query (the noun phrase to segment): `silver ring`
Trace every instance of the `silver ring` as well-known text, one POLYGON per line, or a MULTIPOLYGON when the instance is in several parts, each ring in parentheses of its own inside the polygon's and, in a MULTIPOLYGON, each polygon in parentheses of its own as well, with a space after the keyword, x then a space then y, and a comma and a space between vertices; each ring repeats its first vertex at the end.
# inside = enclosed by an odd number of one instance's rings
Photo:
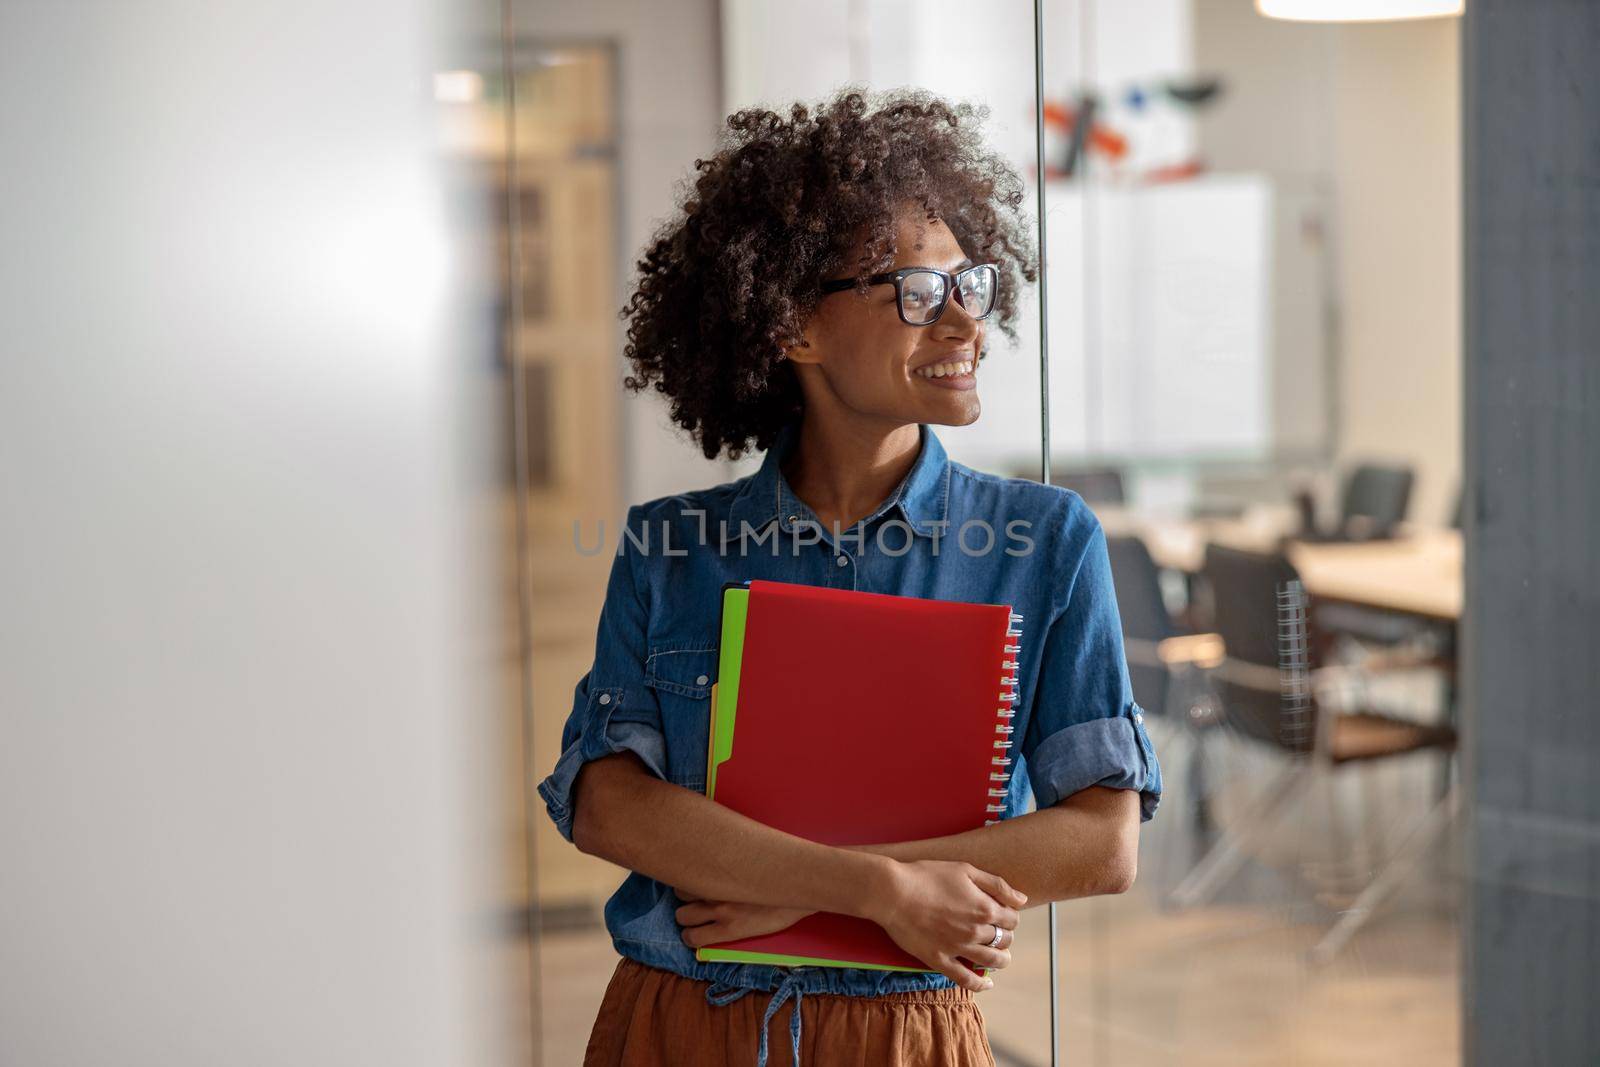
POLYGON ((1003 938, 1003 930, 997 924, 993 924, 995 929, 995 935, 987 945, 987 947, 998 948, 1003 938))

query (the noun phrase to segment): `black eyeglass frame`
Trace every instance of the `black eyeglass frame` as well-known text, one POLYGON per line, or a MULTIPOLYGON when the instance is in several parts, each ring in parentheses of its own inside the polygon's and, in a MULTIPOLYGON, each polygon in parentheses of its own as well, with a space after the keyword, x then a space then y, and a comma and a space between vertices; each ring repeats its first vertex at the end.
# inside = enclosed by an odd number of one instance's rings
MULTIPOLYGON (((917 327, 933 325, 941 318, 952 296, 959 292, 959 280, 964 276, 975 271, 987 270, 992 275, 991 286, 994 296, 989 309, 978 315, 971 315, 974 319, 980 321, 990 316, 998 305, 999 273, 997 266, 991 262, 973 265, 953 273, 932 267, 910 266, 893 271, 868 276, 865 281, 872 285, 892 283, 895 287, 897 312, 901 321, 907 325, 917 327), (934 315, 925 322, 910 322, 905 313, 902 284, 905 277, 920 273, 929 273, 943 277, 945 285, 944 297, 934 315)), ((819 290, 824 295, 855 288, 856 278, 831 280, 821 283, 819 290)))

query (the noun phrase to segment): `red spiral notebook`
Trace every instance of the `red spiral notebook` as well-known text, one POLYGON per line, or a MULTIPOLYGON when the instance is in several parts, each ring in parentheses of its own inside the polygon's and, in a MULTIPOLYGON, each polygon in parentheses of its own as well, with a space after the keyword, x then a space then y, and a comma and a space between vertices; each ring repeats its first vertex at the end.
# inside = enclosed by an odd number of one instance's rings
MULTIPOLYGON (((925 839, 964 832, 997 820, 1008 788, 1022 618, 1007 605, 971 604, 756 580, 723 588, 719 677, 712 690, 707 796, 767 825, 819 842, 841 846, 925 839)), ((818 912, 777 933, 705 946, 696 952, 701 961, 929 970, 869 920, 818 912)))

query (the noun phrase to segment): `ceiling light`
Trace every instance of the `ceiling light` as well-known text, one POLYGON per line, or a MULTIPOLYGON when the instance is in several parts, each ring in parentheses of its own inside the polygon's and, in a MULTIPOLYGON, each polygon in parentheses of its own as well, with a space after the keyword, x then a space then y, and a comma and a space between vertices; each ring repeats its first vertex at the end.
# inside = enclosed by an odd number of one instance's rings
POLYGON ((1268 17, 1294 21, 1335 22, 1384 21, 1462 15, 1465 0, 1255 0, 1258 13, 1268 17))

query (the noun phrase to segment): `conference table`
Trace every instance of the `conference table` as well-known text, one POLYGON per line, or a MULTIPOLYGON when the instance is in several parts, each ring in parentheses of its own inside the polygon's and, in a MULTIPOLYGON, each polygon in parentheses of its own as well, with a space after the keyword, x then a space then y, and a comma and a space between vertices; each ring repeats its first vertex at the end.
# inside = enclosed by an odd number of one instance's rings
POLYGON ((1464 596, 1463 551, 1460 530, 1402 523, 1394 537, 1370 541, 1324 542, 1283 539, 1294 530, 1296 519, 1293 508, 1257 507, 1236 518, 1182 518, 1145 515, 1121 507, 1095 506, 1095 511, 1108 535, 1131 534, 1143 539, 1157 565, 1193 576, 1202 569, 1206 544, 1214 542, 1236 548, 1267 552, 1282 547, 1299 574, 1308 594, 1315 600, 1349 604, 1445 623, 1457 623, 1462 613, 1464 596))

